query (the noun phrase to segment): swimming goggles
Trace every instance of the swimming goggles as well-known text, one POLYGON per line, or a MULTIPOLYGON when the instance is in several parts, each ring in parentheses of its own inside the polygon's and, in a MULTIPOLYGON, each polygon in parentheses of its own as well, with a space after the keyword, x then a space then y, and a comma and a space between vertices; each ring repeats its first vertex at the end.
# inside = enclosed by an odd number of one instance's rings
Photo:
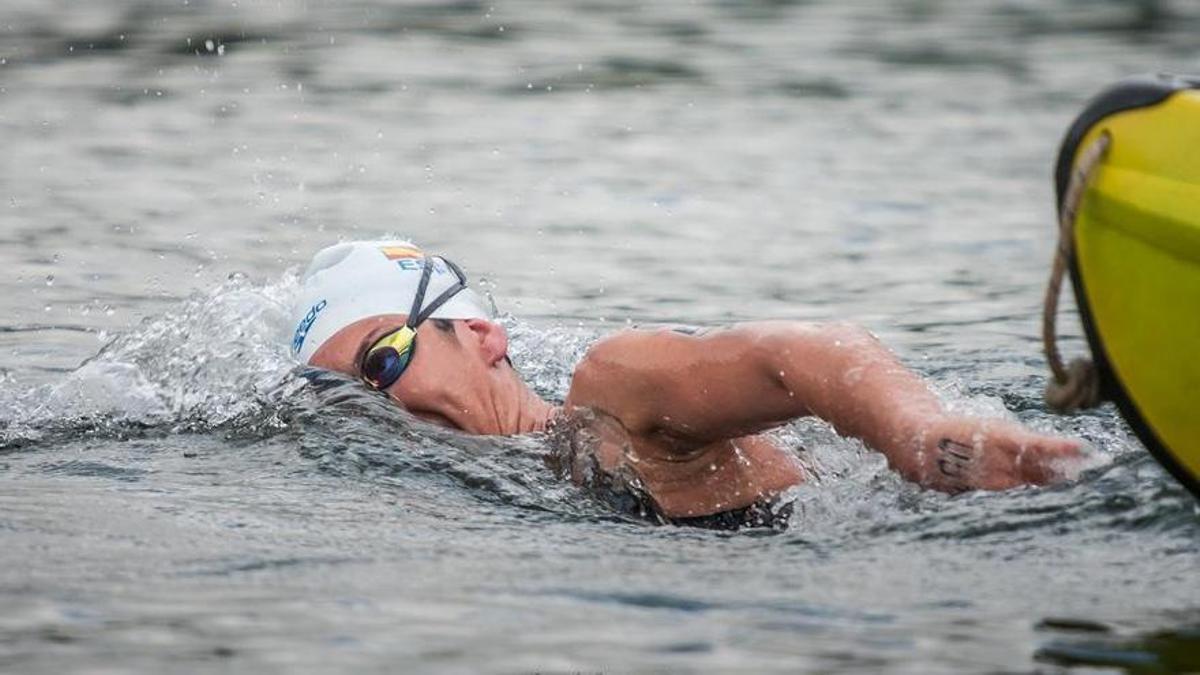
POLYGON ((377 390, 386 390, 398 380, 410 364, 415 353, 417 328, 448 300, 468 286, 465 274, 452 262, 440 257, 433 258, 427 256, 422 259, 422 275, 410 310, 404 325, 382 336, 365 353, 360 364, 360 377, 367 385, 377 390), (422 308, 429 281, 434 269, 434 260, 445 264, 457 277, 457 281, 438 296, 427 306, 422 308))

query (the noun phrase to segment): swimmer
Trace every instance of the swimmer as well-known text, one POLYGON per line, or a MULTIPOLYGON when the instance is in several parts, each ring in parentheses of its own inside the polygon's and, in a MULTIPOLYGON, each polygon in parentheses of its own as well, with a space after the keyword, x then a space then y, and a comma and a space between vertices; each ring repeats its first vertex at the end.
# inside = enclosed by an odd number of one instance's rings
POLYGON ((507 359, 508 335, 454 263, 402 241, 362 241, 337 244, 317 253, 303 276, 290 348, 300 362, 360 379, 420 419, 471 434, 509 435, 570 430, 572 449, 560 468, 576 481, 615 486, 635 500, 634 509, 661 522, 723 526, 769 524, 777 496, 806 479, 796 456, 761 433, 810 414, 883 454, 898 475, 921 486, 949 493, 1047 484, 1063 479, 1063 462, 1080 456, 1080 442, 1035 433, 1009 421, 949 413, 926 385, 865 329, 848 323, 752 322, 707 331, 625 330, 596 342, 576 366, 566 399, 559 406, 542 399, 529 388, 507 359))

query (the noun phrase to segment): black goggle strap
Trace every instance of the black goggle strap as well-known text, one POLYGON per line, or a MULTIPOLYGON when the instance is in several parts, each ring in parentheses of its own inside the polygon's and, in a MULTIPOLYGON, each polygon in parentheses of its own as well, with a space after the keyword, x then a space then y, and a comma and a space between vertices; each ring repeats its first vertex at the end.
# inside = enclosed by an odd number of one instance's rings
POLYGON ((420 316, 420 312, 431 276, 432 272, 431 258, 427 256, 422 258, 422 274, 405 325, 410 328, 415 329, 423 319, 420 316))
POLYGON ((466 288, 466 280, 465 275, 459 267, 451 261, 438 257, 437 259, 448 266, 457 277, 457 281, 443 292, 422 310, 420 309, 432 270, 434 258, 426 257, 425 262, 413 309, 406 323, 410 328, 414 328, 426 320, 440 307, 458 293, 466 288))

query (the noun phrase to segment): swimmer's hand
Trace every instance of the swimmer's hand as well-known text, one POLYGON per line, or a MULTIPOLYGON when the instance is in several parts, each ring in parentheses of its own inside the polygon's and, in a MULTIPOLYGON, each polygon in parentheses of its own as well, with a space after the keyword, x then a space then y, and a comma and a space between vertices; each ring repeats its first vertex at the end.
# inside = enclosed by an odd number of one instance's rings
POLYGON ((906 478, 923 486, 952 494, 970 490, 1003 490, 1024 485, 1044 485, 1065 480, 1069 466, 1083 456, 1079 441, 1038 434, 1005 420, 946 415, 923 418, 908 439, 909 453, 887 453, 892 466, 906 478))

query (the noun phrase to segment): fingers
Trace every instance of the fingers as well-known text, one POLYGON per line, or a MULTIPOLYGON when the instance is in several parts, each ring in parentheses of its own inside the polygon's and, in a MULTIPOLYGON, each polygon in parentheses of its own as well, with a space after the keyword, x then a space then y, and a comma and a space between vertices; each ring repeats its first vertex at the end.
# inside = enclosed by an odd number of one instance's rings
POLYGON ((1018 425, 1007 423, 994 423, 980 429, 985 432, 982 440, 985 450, 985 471, 979 486, 991 490, 1008 489, 1022 485, 1046 485, 1066 480, 1064 463, 1082 456, 1081 441, 1061 438, 1033 433, 1018 425))
POLYGON ((1027 439, 1018 448, 1015 463, 1019 475, 1023 482, 1038 485, 1043 485, 1062 481, 1066 478, 1062 462, 1081 457, 1081 443, 1074 440, 1029 434, 1027 439))

